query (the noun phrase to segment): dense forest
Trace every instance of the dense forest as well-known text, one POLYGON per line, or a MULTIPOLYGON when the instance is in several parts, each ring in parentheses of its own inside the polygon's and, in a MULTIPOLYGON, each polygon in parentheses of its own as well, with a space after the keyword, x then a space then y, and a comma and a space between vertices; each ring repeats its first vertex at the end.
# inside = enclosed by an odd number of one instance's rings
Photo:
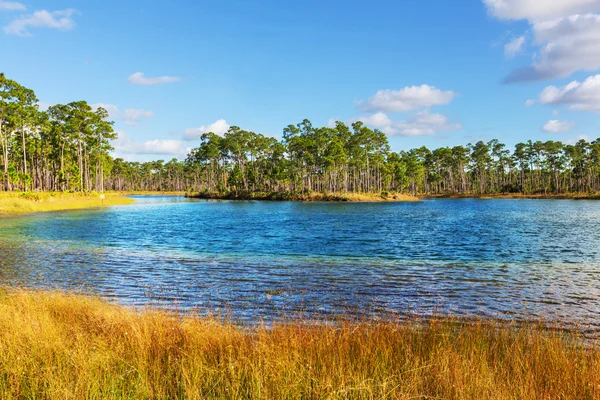
POLYGON ((377 129, 373 130, 358 121, 349 126, 340 121, 333 127, 315 127, 307 120, 286 127, 280 140, 233 126, 222 136, 209 132, 201 136, 199 146, 191 151, 184 161, 128 162, 111 156, 111 142, 118 137, 104 108, 93 109, 85 100, 53 105, 46 111, 39 110, 38 101, 33 91, 0 74, 0 128, 1 160, 0 191, 100 191, 107 190, 180 191, 218 193, 240 193, 271 192, 284 193, 335 192, 405 192, 415 194, 480 194, 503 193, 544 194, 600 191, 600 139, 590 142, 581 140, 574 144, 566 144, 556 141, 518 143, 512 151, 497 140, 431 150, 425 147, 399 152, 390 151, 386 135, 377 129))

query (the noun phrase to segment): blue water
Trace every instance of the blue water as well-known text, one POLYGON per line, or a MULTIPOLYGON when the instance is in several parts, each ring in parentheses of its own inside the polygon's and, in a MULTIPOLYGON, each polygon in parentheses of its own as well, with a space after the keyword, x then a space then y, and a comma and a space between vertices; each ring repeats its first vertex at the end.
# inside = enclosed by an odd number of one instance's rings
POLYGON ((439 312, 462 315, 511 316, 518 318, 547 318, 566 323, 600 325, 600 201, 435 199, 412 203, 315 203, 211 201, 149 196, 137 197, 134 205, 93 210, 32 214, 20 216, 0 216, 0 284, 66 288, 95 292, 127 304, 150 305, 212 313, 224 313, 243 320, 269 319, 293 312, 318 317, 351 312, 381 314, 429 314, 439 312))

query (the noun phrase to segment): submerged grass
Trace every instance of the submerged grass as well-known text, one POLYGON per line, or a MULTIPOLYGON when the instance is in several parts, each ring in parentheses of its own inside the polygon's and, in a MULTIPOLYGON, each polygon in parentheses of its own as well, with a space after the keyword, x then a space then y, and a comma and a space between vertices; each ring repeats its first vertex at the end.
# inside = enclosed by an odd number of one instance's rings
POLYGON ((232 398, 283 399, 311 398, 436 399, 600 399, 600 349, 593 343, 586 343, 577 335, 535 326, 515 326, 483 321, 471 321, 446 319, 414 322, 336 321, 330 324, 313 324, 306 321, 292 321, 271 327, 242 327, 216 319, 149 310, 138 311, 118 306, 93 297, 64 293, 9 289, 0 294, 0 399, 180 399, 232 398))
POLYGON ((105 199, 101 199, 99 193, 70 193, 48 192, 26 192, 22 193, 6 192, 0 194, 0 214, 53 211, 90 208, 108 206, 131 204, 134 200, 114 193, 106 194, 105 199))

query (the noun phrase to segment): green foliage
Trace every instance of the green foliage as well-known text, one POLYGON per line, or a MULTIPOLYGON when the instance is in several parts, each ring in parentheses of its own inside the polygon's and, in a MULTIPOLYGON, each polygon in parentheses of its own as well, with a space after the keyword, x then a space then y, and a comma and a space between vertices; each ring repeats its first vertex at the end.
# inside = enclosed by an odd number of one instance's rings
POLYGON ((445 195, 510 193, 539 194, 591 193, 600 191, 600 139, 591 142, 581 140, 574 144, 566 144, 556 141, 517 143, 512 152, 497 140, 433 149, 423 147, 397 152, 390 151, 387 135, 358 121, 349 126, 339 121, 332 127, 316 127, 308 119, 283 128, 282 141, 232 125, 222 137, 210 131, 202 134, 197 147, 190 150, 185 160, 130 162, 110 156, 111 142, 117 135, 105 109, 94 110, 84 100, 51 106, 46 112, 38 110, 36 94, 0 73, 0 189, 7 190, 78 191, 82 192, 110 190, 173 191, 191 190, 204 193, 261 195, 267 193, 280 193, 281 197, 347 193, 400 193, 445 195))
POLYGON ((39 201, 42 199, 42 198, 39 193, 31 192, 24 192, 19 194, 20 197, 28 200, 39 201))

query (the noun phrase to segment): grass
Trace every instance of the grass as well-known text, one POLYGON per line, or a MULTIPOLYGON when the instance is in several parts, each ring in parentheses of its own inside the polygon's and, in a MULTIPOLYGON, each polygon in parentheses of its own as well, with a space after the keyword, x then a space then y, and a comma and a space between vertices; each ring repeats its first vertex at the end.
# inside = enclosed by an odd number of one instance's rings
POLYGON ((494 198, 507 199, 559 199, 582 200, 595 200, 600 199, 600 193, 579 192, 581 193, 559 193, 561 194, 547 193, 526 194, 520 193, 496 193, 488 194, 466 193, 462 194, 458 193, 452 194, 428 195, 421 195, 422 198, 467 198, 490 199, 494 198))
POLYGON ((154 196, 183 196, 187 193, 184 191, 124 191, 120 192, 116 191, 114 192, 109 192, 111 193, 119 195, 133 195, 154 196))
POLYGON ((69 193, 47 192, 28 192, 24 193, 6 192, 0 194, 0 214, 5 214, 52 211, 78 209, 108 206, 131 204, 134 200, 115 194, 106 194, 105 199, 101 199, 99 193, 69 193))
POLYGON ((408 194, 398 193, 389 193, 385 192, 379 193, 320 193, 316 192, 310 193, 270 192, 255 192, 257 193, 241 192, 237 193, 233 192, 224 193, 210 192, 201 192, 199 193, 190 193, 186 194, 187 197, 207 199, 246 200, 294 201, 307 202, 323 201, 324 202, 393 202, 420 201, 417 197, 408 194))
POLYGON ((67 293, 4 289, 0 296, 0 398, 5 399, 301 399, 349 399, 600 399, 600 349, 593 343, 586 343, 577 335, 532 325, 520 327, 492 322, 445 319, 415 322, 338 321, 332 324, 312 324, 308 322, 292 321, 271 327, 242 327, 216 319, 149 310, 137 311, 111 304, 97 298, 67 293))

